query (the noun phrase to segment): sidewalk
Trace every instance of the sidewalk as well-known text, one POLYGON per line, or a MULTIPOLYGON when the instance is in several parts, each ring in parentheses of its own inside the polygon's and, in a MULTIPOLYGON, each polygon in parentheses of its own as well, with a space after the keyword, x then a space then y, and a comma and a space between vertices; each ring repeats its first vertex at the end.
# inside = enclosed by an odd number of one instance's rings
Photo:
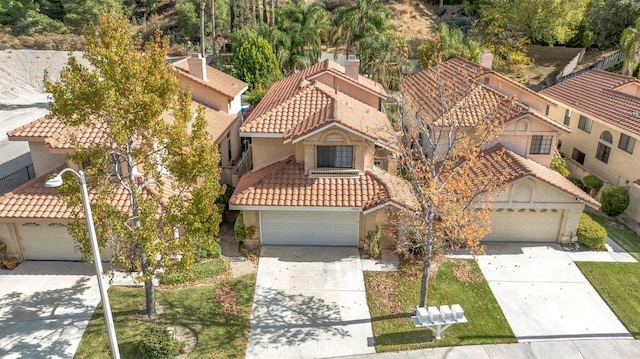
POLYGON ((399 352, 393 352, 342 357, 352 359, 358 358, 387 359, 415 359, 419 358, 432 359, 460 359, 464 358, 481 359, 500 359, 523 358, 540 359, 551 358, 574 359, 599 359, 603 358, 614 359, 640 358, 640 341, 636 340, 578 340, 574 341, 560 341, 502 344, 465 346, 436 348, 399 352))

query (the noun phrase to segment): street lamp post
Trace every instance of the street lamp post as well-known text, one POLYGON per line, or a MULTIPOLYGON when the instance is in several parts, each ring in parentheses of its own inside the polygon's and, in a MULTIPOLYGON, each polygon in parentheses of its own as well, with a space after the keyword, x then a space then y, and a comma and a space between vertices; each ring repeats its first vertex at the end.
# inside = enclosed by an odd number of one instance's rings
POLYGON ((110 343, 110 346, 113 359, 120 359, 120 355, 108 296, 103 281, 102 274, 103 270, 98 246, 96 236, 92 213, 87 189, 86 178, 82 170, 76 171, 70 168, 65 168, 45 183, 45 187, 57 187, 61 186, 63 182, 62 175, 67 172, 73 173, 79 180, 85 216, 86 218, 88 231, 96 273, 98 284, 103 305, 104 316, 110 343))

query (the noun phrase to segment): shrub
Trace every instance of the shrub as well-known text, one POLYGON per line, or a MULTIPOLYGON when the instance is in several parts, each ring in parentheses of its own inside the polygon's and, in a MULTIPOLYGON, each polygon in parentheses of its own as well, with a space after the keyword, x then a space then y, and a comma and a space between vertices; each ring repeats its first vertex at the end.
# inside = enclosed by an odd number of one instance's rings
POLYGON ((235 239, 242 243, 246 238, 245 231, 245 227, 243 219, 243 214, 241 211, 236 218, 236 220, 234 226, 235 239))
POLYGON ((578 242, 583 244, 590 248, 595 249, 603 249, 607 233, 604 227, 603 227, 592 219, 587 215, 583 213, 580 217, 577 232, 578 242))
POLYGON ((574 177, 568 177, 569 182, 570 181, 578 187, 584 190, 584 185, 581 179, 574 177))
POLYGON ((602 211, 610 216, 616 216, 620 214, 626 210, 630 203, 629 200, 629 195, 628 191, 624 188, 619 186, 610 186, 603 189, 601 197, 602 211))
POLYGON ((603 180, 598 177, 594 175, 588 175, 583 178, 583 180, 584 186, 589 190, 593 190, 597 193, 602 187, 604 183, 603 180))
POLYGON ((382 230, 380 225, 376 223, 375 229, 371 230, 367 233, 367 238, 370 243, 370 256, 375 259, 379 259, 381 256, 381 251, 379 243, 382 234, 382 230))
POLYGON ((561 157, 554 157, 551 161, 550 167, 554 170, 559 173, 563 176, 565 177, 569 177, 570 173, 567 167, 567 163, 565 159, 561 157))
POLYGON ((150 359, 173 359, 180 351, 180 342, 174 338, 172 336, 164 327, 157 325, 151 325, 144 328, 143 336, 140 342, 140 349, 145 358, 150 359))

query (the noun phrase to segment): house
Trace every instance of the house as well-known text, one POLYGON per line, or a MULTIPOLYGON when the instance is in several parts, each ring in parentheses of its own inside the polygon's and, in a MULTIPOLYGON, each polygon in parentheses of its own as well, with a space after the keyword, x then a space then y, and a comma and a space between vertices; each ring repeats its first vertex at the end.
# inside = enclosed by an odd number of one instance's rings
POLYGON ((580 179, 591 173, 604 180, 606 185, 622 186, 628 189, 630 196, 630 205, 626 212, 636 220, 640 222, 640 148, 635 144, 640 137, 640 79, 599 70, 592 70, 569 80, 544 89, 539 93, 561 104, 550 112, 550 117, 572 129, 572 133, 562 135, 560 150, 566 155, 571 175, 580 179))
MULTIPOLYGON (((66 167, 82 170, 83 164, 75 163, 67 158, 74 152, 74 143, 87 146, 103 140, 100 126, 92 127, 68 127, 54 117, 43 117, 35 121, 10 131, 8 135, 10 141, 26 141, 29 145, 36 178, 0 197, 0 237, 8 246, 8 254, 23 260, 81 260, 81 254, 74 251, 74 243, 65 226, 73 217, 73 211, 66 207, 54 188, 44 188, 45 179, 55 170, 66 167)), ((242 120, 240 109, 240 97, 247 88, 246 84, 206 65, 200 56, 195 55, 190 58, 176 62, 180 83, 184 89, 191 89, 193 97, 203 102, 193 101, 191 108, 194 112, 201 105, 208 131, 221 151, 221 172, 228 175, 220 180, 224 183, 231 184, 240 176, 246 166, 250 166, 243 157, 248 151, 243 151, 238 134, 238 129, 242 120)), ((129 206, 123 190, 114 194, 112 202, 120 206, 129 206)), ((171 114, 165 113, 162 118, 171 122, 171 114)))
MULTIPOLYGON (((368 249, 367 233, 375 228, 376 224, 385 225, 388 210, 416 208, 415 198, 411 195, 408 183, 395 175, 396 138, 386 114, 382 110, 381 102, 386 98, 386 93, 380 85, 358 74, 359 60, 349 60, 343 67, 330 60, 325 60, 276 82, 240 128, 240 135, 251 138, 254 170, 241 178, 230 200, 230 209, 242 211, 245 226, 253 228, 253 236, 246 241, 254 245, 306 245, 357 246, 368 249)), ((388 234, 381 241, 382 248, 395 248, 395 243, 388 234)))
MULTIPOLYGON (((501 134, 484 148, 477 173, 494 177, 505 188, 496 195, 491 204, 491 233, 484 239, 492 241, 563 242, 574 241, 579 218, 585 206, 599 207, 599 203, 559 174, 549 168, 559 136, 572 132, 569 128, 550 119, 546 114, 558 104, 491 70, 486 52, 480 62, 485 66, 460 58, 455 58, 411 76, 404 80, 403 91, 409 108, 426 121, 429 126, 445 127, 452 118, 470 128, 481 121, 502 121, 505 125, 501 134)), ((437 157, 449 145, 440 143, 432 152, 437 157)))

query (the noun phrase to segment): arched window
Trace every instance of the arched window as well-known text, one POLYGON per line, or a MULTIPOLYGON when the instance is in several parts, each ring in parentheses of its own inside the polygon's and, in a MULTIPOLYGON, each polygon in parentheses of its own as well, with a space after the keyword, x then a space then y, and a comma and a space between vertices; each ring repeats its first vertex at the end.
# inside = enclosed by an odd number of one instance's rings
POLYGON ((608 131, 603 131, 600 136, 600 140, 602 140, 606 142, 611 144, 613 141, 613 139, 611 133, 608 131))

